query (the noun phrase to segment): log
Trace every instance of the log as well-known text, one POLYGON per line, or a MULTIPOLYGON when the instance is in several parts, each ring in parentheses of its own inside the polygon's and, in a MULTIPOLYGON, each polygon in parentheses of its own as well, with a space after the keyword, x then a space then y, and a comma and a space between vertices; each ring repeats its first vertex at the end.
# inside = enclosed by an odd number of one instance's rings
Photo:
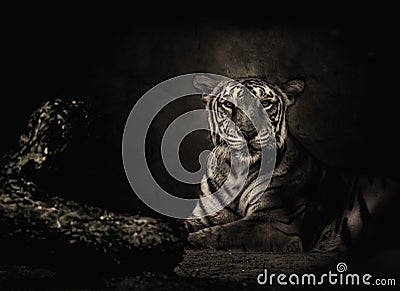
POLYGON ((21 136, 18 152, 5 158, 1 169, 0 182, 0 256, 2 264, 21 264, 38 267, 44 267, 63 273, 79 273, 105 275, 151 271, 171 271, 182 259, 183 250, 187 237, 187 233, 182 223, 176 220, 116 213, 86 204, 68 200, 43 192, 35 182, 43 179, 41 170, 46 167, 51 170, 58 157, 67 151, 76 127, 85 128, 83 122, 87 117, 83 104, 74 100, 57 100, 48 102, 34 112, 30 120, 27 133, 21 136))
MULTIPOLYGON (((186 234, 184 227, 175 221, 158 219, 149 217, 131 216, 112 213, 99 208, 70 201, 55 197, 46 201, 35 200, 30 194, 17 191, 0 194, 0 223, 1 263, 6 264, 21 264, 39 267, 44 267, 63 272, 89 272, 101 275, 151 271, 171 270, 181 261, 186 234)), ((18 181, 9 181, 9 185, 14 182, 13 187, 17 188, 18 181)))

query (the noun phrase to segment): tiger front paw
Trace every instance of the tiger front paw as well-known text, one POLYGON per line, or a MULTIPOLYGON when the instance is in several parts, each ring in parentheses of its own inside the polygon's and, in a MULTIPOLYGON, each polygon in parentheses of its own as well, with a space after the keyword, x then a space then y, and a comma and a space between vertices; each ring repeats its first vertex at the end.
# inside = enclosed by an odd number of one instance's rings
POLYGON ((222 249, 223 247, 221 244, 221 235, 209 229, 203 229, 196 232, 192 233, 189 234, 188 239, 188 244, 189 248, 197 249, 201 248, 222 249))

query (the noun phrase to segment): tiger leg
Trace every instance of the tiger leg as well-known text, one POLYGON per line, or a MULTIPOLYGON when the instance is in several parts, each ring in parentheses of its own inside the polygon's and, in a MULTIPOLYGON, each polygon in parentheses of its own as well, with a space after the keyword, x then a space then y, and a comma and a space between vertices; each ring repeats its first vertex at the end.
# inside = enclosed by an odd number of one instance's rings
POLYGON ((245 218, 240 220, 225 224, 202 229, 189 235, 188 241, 190 246, 229 250, 235 249, 263 251, 277 252, 298 251, 302 251, 302 245, 300 237, 298 233, 291 233, 279 228, 280 226, 272 222, 262 222, 245 218))
MULTIPOLYGON (((190 232, 196 232, 200 230, 218 225, 235 221, 236 221, 242 218, 236 214, 236 213, 230 210, 229 206, 214 214, 197 218, 188 219, 184 222, 186 229, 190 232)), ((198 204, 195 208, 200 208, 202 204, 198 204)))

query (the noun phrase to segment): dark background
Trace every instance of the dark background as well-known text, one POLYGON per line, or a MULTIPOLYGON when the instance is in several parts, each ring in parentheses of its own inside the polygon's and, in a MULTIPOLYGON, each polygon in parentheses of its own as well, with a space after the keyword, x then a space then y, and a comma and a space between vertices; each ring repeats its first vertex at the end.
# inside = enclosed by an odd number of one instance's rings
MULTIPOLYGON (((16 147, 19 135, 26 127, 30 113, 45 100, 66 97, 82 98, 92 104, 96 125, 94 132, 97 138, 91 149, 91 154, 96 157, 96 163, 82 167, 78 161, 71 161, 56 186, 58 191, 77 199, 87 200, 110 209, 132 212, 143 208, 132 192, 123 172, 121 153, 122 132, 127 117, 134 104, 148 89, 162 81, 180 74, 196 72, 208 72, 234 77, 255 76, 264 77, 273 82, 281 82, 298 75, 307 79, 307 89, 289 113, 289 126, 292 132, 317 157, 329 164, 354 171, 388 176, 397 178, 399 174, 399 143, 396 137, 398 88, 396 63, 395 29, 390 16, 371 14, 316 14, 312 12, 292 14, 276 13, 270 12, 260 13, 250 17, 234 17, 220 22, 217 15, 208 19, 197 17, 180 19, 167 17, 141 21, 135 19, 137 12, 128 20, 112 20, 106 15, 96 20, 71 15, 67 17, 47 16, 16 17, 6 25, 4 40, 6 52, 3 56, 6 79, 0 111, 0 153, 12 152, 16 147)), ((186 139, 181 152, 184 165, 194 171, 198 165, 196 153, 209 146, 204 133, 198 133, 186 139)), ((156 153, 148 157, 163 186, 178 194, 196 191, 196 187, 177 184, 162 172, 162 165, 156 153)), ((197 97, 185 99, 165 111, 161 121, 164 125, 188 108, 199 108, 203 105, 197 97)), ((157 127, 149 139, 151 144, 161 137, 162 131, 157 127)))

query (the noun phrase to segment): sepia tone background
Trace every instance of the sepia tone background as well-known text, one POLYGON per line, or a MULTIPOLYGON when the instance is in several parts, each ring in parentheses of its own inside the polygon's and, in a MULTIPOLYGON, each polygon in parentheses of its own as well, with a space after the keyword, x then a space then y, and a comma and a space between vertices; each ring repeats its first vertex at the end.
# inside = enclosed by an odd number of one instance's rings
MULTIPOLYGON (((357 172, 389 176, 398 179, 400 156, 396 137, 398 121, 397 97, 397 52, 394 19, 374 6, 372 14, 363 14, 361 10, 344 16, 337 12, 326 13, 331 7, 324 3, 324 13, 298 11, 289 15, 286 10, 276 11, 261 10, 259 14, 244 17, 248 11, 236 11, 231 20, 218 21, 220 15, 206 19, 195 17, 179 20, 166 17, 160 18, 149 12, 143 12, 150 20, 146 22, 134 20, 139 12, 132 12, 130 20, 114 20, 103 14, 95 21, 72 15, 61 19, 56 15, 20 14, 4 25, 3 37, 6 51, 3 55, 6 76, 0 109, 0 155, 15 151, 19 135, 25 130, 30 113, 45 100, 66 97, 82 98, 92 105, 93 127, 90 135, 91 145, 88 149, 82 141, 82 151, 86 159, 71 159, 47 184, 48 190, 64 197, 130 213, 149 210, 135 197, 128 183, 122 166, 121 149, 122 134, 126 118, 137 100, 149 89, 160 82, 180 74, 196 72, 208 72, 234 77, 255 76, 264 77, 273 82, 281 82, 298 75, 307 79, 307 89, 289 113, 289 126, 292 132, 315 156, 331 165, 357 172)), ((312 261, 308 254, 275 258, 270 254, 237 254, 229 252, 188 253, 178 272, 189 275, 186 284, 196 290, 207 284, 192 277, 213 278, 223 272, 228 280, 245 277, 252 281, 259 267, 271 266, 284 269, 280 264, 296 269, 307 261, 312 261)), ((195 196, 198 187, 179 184, 166 175, 159 159, 157 145, 168 122, 185 110, 203 107, 198 97, 191 96, 169 106, 159 115, 148 140, 148 156, 152 170, 162 185, 178 195, 195 196)), ((380 246, 384 255, 361 254, 363 259, 360 264, 366 271, 379 270, 388 276, 383 266, 395 266, 390 270, 398 270, 398 243, 392 234, 399 205, 397 200, 382 217, 382 227, 371 244, 379 252, 380 246), (389 248, 397 245, 394 252, 389 248)), ((197 153, 210 146, 205 132, 196 132, 184 140, 181 151, 182 163, 189 169, 197 169, 197 153)), ((16 283, 25 272, 1 272, 2 276, 14 277, 16 283)), ((115 285, 132 287, 131 278, 122 278, 115 285)), ((176 287, 178 283, 154 280, 159 284, 176 287)), ((326 259, 322 256, 318 256, 317 261, 326 259)), ((26 284, 33 286, 30 278, 26 284)), ((34 273, 33 278, 42 276, 34 273)))
MULTIPOLYGON (((74 97, 83 99, 91 103, 94 120, 92 148, 86 150, 91 158, 86 161, 72 161, 49 187, 74 199, 87 200, 111 209, 131 212, 144 208, 132 192, 125 177, 121 156, 122 132, 128 115, 135 103, 146 91, 160 82, 180 74, 196 72, 208 72, 233 77, 257 76, 278 83, 297 76, 306 77, 307 88, 289 113, 289 126, 291 131, 317 157, 328 164, 358 172, 398 177, 399 143, 394 136, 397 114, 395 106, 395 75, 390 71, 394 50, 390 43, 390 31, 387 27, 369 22, 298 21, 231 22, 187 21, 180 23, 143 24, 139 23, 94 23, 82 21, 70 22, 39 20, 17 26, 17 33, 12 34, 8 74, 11 80, 7 85, 11 88, 0 111, 1 153, 12 152, 20 134, 26 126, 29 114, 45 100, 60 97, 74 97)), ((178 183, 165 173, 159 155, 159 142, 166 127, 173 119, 189 109, 202 108, 200 98, 192 95, 166 107, 157 118, 147 139, 147 154, 152 171, 165 188, 180 196, 195 197, 198 187, 178 183)), ((180 150, 183 165, 190 170, 198 169, 198 153, 210 146, 205 132, 196 132, 185 139, 180 150)))

